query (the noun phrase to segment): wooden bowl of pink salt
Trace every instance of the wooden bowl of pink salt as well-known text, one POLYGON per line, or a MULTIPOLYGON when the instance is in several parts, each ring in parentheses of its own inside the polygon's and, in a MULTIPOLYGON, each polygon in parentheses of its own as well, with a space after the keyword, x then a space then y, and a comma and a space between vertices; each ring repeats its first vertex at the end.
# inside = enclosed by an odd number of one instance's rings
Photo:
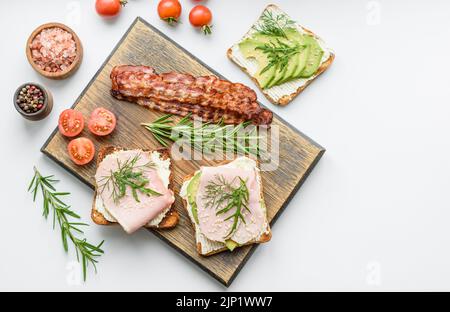
POLYGON ((62 79, 66 78, 75 72, 79 67, 81 63, 83 55, 83 50, 81 42, 76 34, 72 29, 65 25, 60 23, 48 23, 38 27, 30 36, 27 42, 26 53, 28 60, 31 65, 37 72, 45 77, 52 79, 62 79))

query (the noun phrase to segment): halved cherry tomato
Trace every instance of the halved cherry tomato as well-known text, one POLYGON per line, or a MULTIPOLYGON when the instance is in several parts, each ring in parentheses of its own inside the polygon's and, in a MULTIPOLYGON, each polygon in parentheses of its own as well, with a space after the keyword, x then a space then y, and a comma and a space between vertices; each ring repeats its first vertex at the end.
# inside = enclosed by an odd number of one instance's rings
POLYGON ((126 5, 127 1, 123 0, 96 0, 95 7, 98 14, 104 17, 113 17, 119 14, 121 10, 122 6, 126 5))
POLYGON ((158 13, 161 19, 169 23, 170 24, 177 23, 182 11, 182 9, 181 5, 178 0, 163 0, 159 2, 158 7, 158 13))
POLYGON ((195 27, 201 27, 205 35, 206 34, 210 34, 212 33, 211 29, 212 25, 210 25, 212 18, 212 14, 210 10, 206 7, 202 5, 197 5, 190 11, 189 18, 191 24, 195 27))
POLYGON ((73 140, 69 142, 68 147, 68 152, 71 159, 75 164, 80 165, 84 165, 89 163, 94 158, 95 152, 95 147, 93 143, 90 139, 83 137, 73 139, 73 140))
POLYGON ((113 131, 116 126, 116 118, 114 114, 110 111, 102 107, 98 107, 91 114, 90 119, 88 123, 88 127, 91 132, 96 135, 101 136, 105 136, 109 134, 113 131))
POLYGON ((75 110, 71 109, 67 109, 60 113, 59 119, 58 126, 60 132, 65 136, 70 137, 74 137, 81 133, 84 127, 84 120, 83 115, 79 112, 75 110))

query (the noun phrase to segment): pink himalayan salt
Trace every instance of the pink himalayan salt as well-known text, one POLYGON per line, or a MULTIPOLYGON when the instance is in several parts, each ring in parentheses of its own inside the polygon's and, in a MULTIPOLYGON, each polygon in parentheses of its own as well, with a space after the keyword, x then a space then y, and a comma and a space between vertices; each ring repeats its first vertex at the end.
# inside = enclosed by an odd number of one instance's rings
POLYGON ((71 33, 57 27, 52 28, 47 28, 43 30, 35 36, 30 45, 32 56, 36 65, 43 70, 49 72, 58 72, 66 70, 73 62, 76 57, 76 44, 71 33))

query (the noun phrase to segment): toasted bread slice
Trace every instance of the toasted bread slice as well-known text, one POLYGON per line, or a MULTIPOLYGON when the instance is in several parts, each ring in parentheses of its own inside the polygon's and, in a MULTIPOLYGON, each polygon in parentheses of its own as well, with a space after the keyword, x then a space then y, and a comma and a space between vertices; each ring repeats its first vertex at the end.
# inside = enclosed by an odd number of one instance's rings
MULTIPOLYGON (((149 228, 168 229, 175 227, 179 220, 179 215, 172 205, 172 206, 167 212, 162 220, 156 225, 146 225, 145 227, 149 228)), ((97 190, 95 190, 92 208, 91 213, 91 217, 94 222, 99 225, 110 225, 117 223, 112 221, 107 220, 103 214, 97 210, 96 206, 97 202, 97 190)), ((104 158, 108 155, 121 150, 126 150, 123 148, 112 146, 107 146, 100 149, 98 153, 97 162, 97 167, 104 158)), ((170 158, 170 153, 168 149, 163 148, 155 150, 155 151, 159 152, 163 159, 167 159, 170 158)), ((171 189, 173 184, 172 165, 171 162, 170 169, 171 173, 169 179, 169 189, 171 189)), ((142 150, 148 152, 151 150, 142 150)))
MULTIPOLYGON (((210 256, 228 250, 228 249, 223 243, 217 242, 212 241, 202 235, 199 231, 198 225, 196 224, 191 212, 190 206, 187 200, 180 195, 182 199, 183 206, 187 213, 191 222, 191 224, 195 233, 196 240, 196 244, 197 252, 202 256, 210 256)), ((266 231, 257 239, 250 241, 243 245, 238 246, 240 247, 260 243, 264 243, 270 241, 272 234, 269 223, 267 225, 266 231)), ((197 172, 193 172, 193 173, 183 178, 183 184, 191 180, 197 172)), ((264 204, 263 190, 263 186, 260 178, 260 196, 264 204)), ((220 164, 221 166, 228 163, 231 161, 226 161, 220 164)))
MULTIPOLYGON (((315 74, 308 78, 301 78, 289 81, 277 86, 266 89, 262 88, 254 76, 255 72, 251 69, 255 67, 255 63, 250 59, 245 58, 240 51, 239 47, 239 43, 253 34, 255 30, 251 27, 249 31, 244 36, 240 41, 227 50, 227 54, 228 58, 240 67, 255 83, 261 91, 271 103, 284 106, 288 104, 299 94, 313 81, 331 65, 335 57, 334 51, 327 47, 322 39, 311 31, 305 28, 296 22, 294 26, 302 33, 308 34, 314 37, 318 42, 324 52, 320 65, 315 74)), ((287 14, 275 5, 271 4, 264 9, 277 14, 287 14)), ((255 26, 260 20, 259 18, 253 26, 255 26)))

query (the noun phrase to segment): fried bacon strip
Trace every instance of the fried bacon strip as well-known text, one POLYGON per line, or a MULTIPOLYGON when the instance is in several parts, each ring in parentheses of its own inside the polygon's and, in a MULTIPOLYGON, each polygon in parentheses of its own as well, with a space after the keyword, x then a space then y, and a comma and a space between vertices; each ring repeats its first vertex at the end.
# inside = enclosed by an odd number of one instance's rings
POLYGON ((190 113, 207 121, 217 122, 221 120, 228 124, 236 124, 250 120, 257 124, 270 124, 272 120, 272 112, 263 108, 257 103, 256 93, 251 89, 240 83, 232 83, 213 76, 203 76, 195 77, 191 75, 171 72, 167 73, 157 74, 153 68, 145 66, 122 65, 114 67, 111 73, 112 87, 111 93, 114 97, 167 113, 184 116, 190 113))

